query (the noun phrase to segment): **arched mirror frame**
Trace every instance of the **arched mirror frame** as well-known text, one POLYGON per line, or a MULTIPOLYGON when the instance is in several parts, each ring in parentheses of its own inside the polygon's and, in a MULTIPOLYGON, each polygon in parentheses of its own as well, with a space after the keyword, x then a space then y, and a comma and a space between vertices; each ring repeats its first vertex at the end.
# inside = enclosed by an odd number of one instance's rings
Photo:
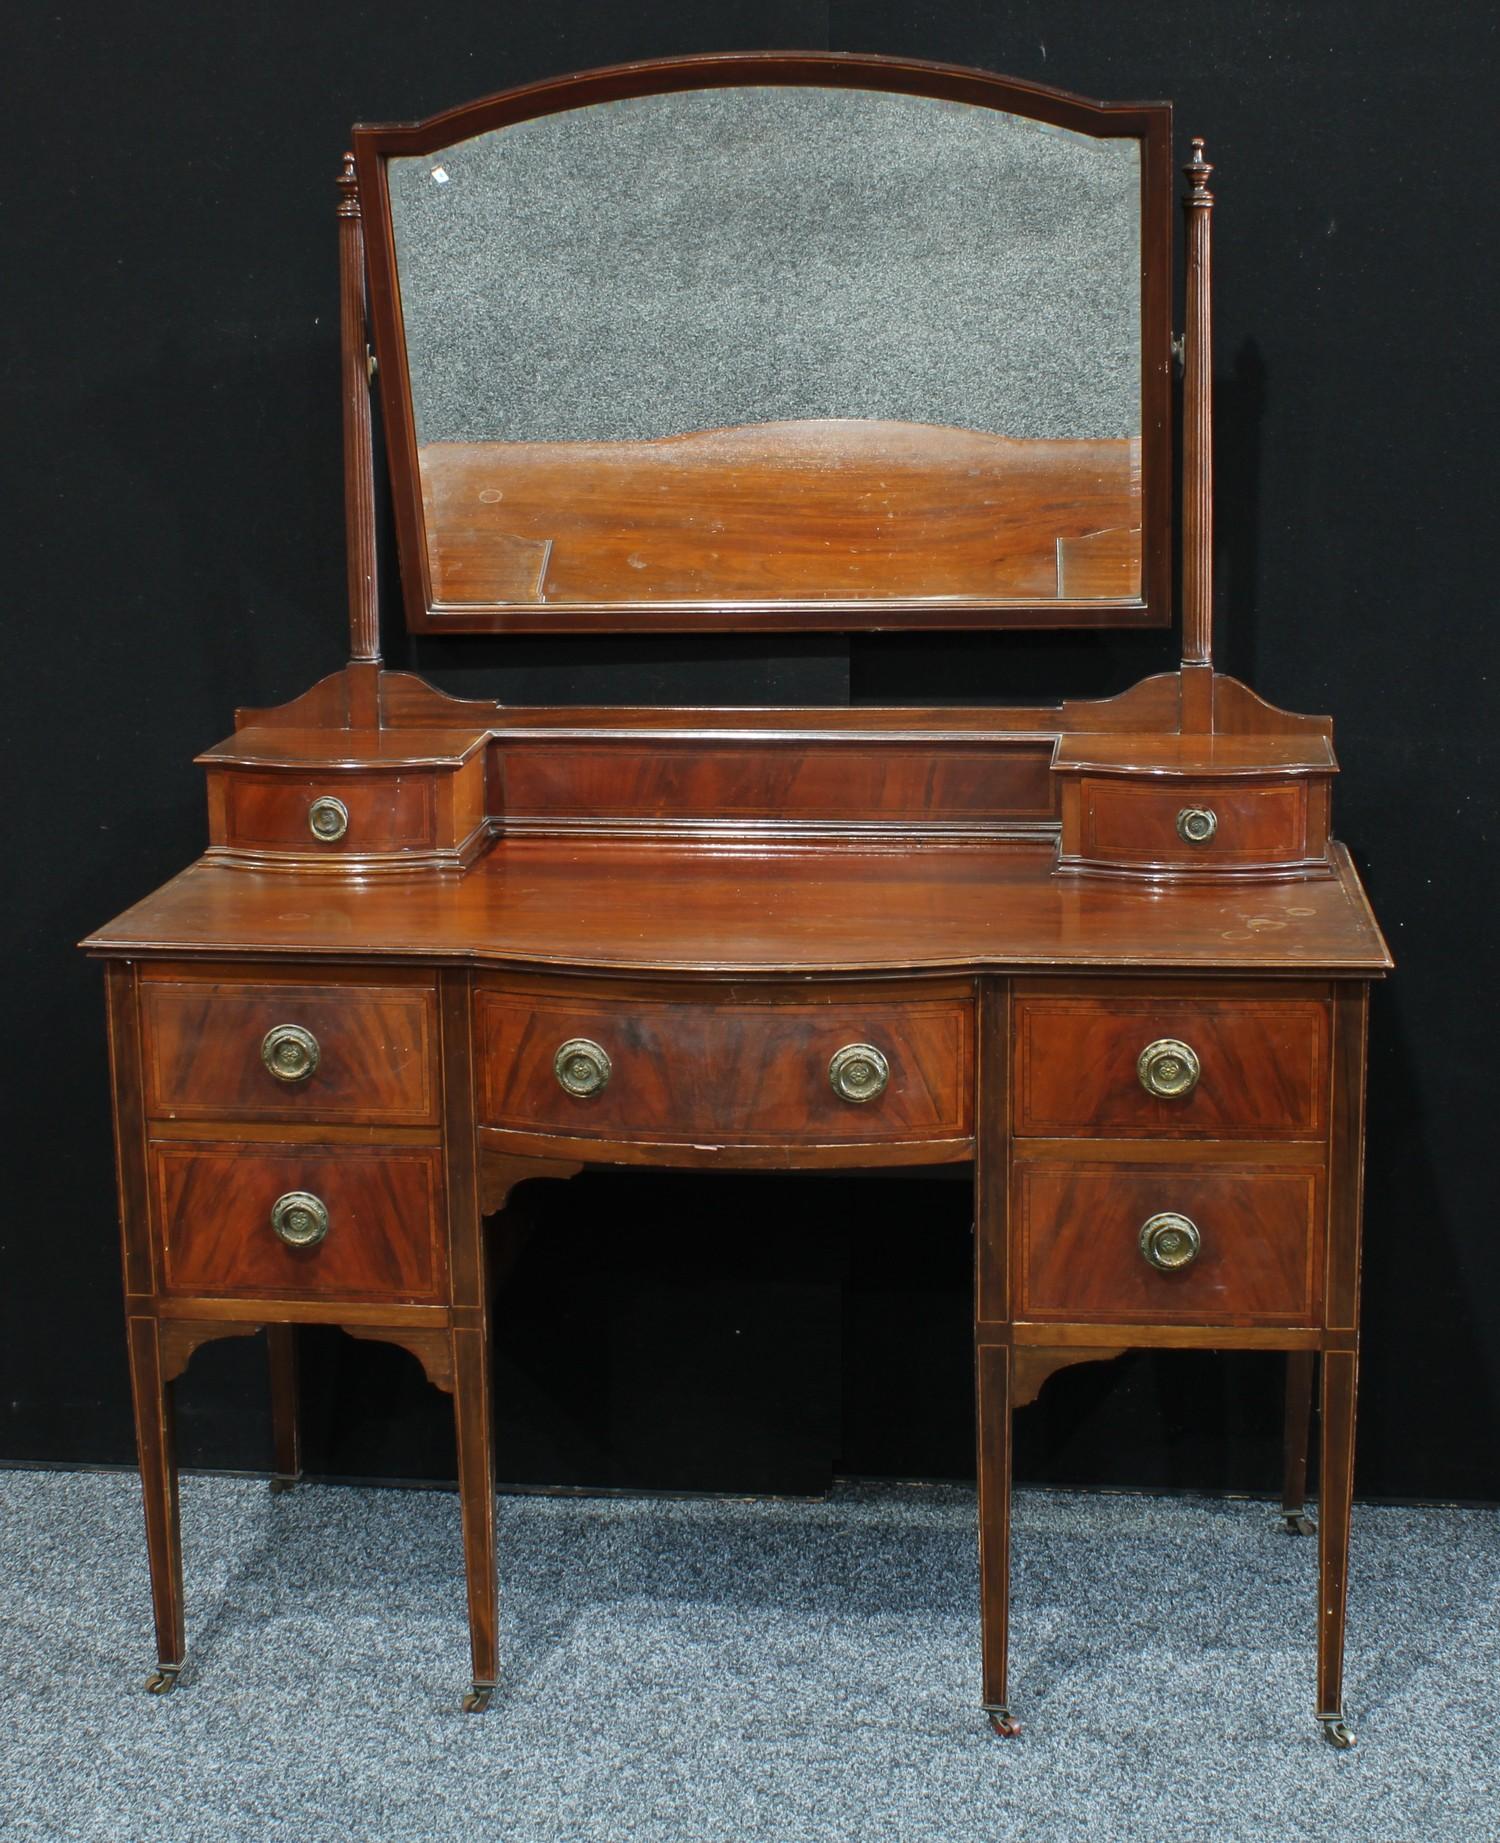
POLYGON ((494 633, 749 632, 1163 627, 1171 621, 1171 315, 1173 178, 1170 104, 1103 104, 1047 87, 940 63, 837 53, 715 55, 637 62, 521 86, 410 124, 358 126, 353 135, 366 242, 369 301, 408 628, 414 634, 494 633), (935 602, 901 597, 767 602, 439 603, 433 596, 386 161, 429 154, 489 131, 561 111, 637 97, 736 85, 844 88, 893 92, 986 107, 1095 137, 1132 137, 1141 143, 1141 379, 1142 594, 1132 600, 935 602))

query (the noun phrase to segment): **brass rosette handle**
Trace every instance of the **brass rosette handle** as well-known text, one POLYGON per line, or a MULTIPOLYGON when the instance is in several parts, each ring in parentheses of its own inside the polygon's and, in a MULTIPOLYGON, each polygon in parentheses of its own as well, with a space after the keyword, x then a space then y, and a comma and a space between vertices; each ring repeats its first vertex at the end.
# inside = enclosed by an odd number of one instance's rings
POLYGON ((1201 1072, 1200 1060, 1190 1045, 1178 1039, 1158 1039, 1147 1045, 1138 1056, 1137 1071, 1140 1084, 1147 1093, 1155 1098, 1170 1100, 1186 1098, 1198 1085, 1201 1072))
POLYGON ((1190 1218, 1175 1212, 1161 1212, 1148 1218, 1139 1231, 1139 1244, 1142 1255, 1149 1265, 1163 1273, 1179 1272, 1189 1266, 1197 1257, 1201 1248, 1201 1233, 1190 1218))
POLYGON ((342 801, 333 796, 321 796, 312 802, 308 811, 308 825, 313 837, 323 843, 333 843, 343 838, 347 832, 349 823, 348 809, 342 801))
POLYGON ((833 1091, 843 1100, 857 1104, 869 1103, 886 1091, 889 1081, 889 1066, 886 1058, 879 1049, 870 1044, 854 1043, 842 1047, 834 1055, 829 1063, 828 1078, 833 1091))
POLYGON ((293 1191, 280 1196, 272 1206, 270 1220, 273 1231, 283 1243, 292 1248, 303 1249, 318 1246, 328 1234, 330 1223, 329 1212, 321 1199, 309 1192, 293 1191))
POLYGON ((260 1051, 263 1064, 272 1076, 283 1083, 294 1084, 308 1080, 317 1069, 320 1058, 320 1047, 315 1036, 303 1027, 290 1024, 273 1026, 263 1038, 260 1051))
POLYGON ((1206 845, 1214 838, 1218 825, 1217 813, 1212 809, 1204 807, 1186 807, 1179 811, 1176 818, 1176 830, 1182 840, 1192 846, 1206 845))
POLYGON ((569 1094, 577 1098, 586 1098, 599 1094, 607 1085, 612 1075, 612 1064, 609 1055, 601 1045, 589 1039, 571 1039, 561 1045, 554 1056, 554 1072, 561 1087, 569 1094))

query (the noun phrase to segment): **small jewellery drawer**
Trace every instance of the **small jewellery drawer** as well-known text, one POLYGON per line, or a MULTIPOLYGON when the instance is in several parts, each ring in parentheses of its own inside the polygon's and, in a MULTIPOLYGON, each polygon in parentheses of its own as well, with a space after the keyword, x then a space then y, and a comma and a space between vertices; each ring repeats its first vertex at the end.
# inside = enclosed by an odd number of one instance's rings
POLYGON ((421 851, 437 842, 437 805, 432 774, 370 774, 356 778, 326 774, 304 778, 290 774, 233 774, 225 779, 225 840, 235 846, 259 846, 265 850, 326 851, 331 858, 347 851, 421 851))
POLYGON ((1309 856, 1308 782, 1299 779, 1258 783, 1176 780, 1162 786, 1129 779, 1085 776, 1081 779, 1080 850, 1083 860, 1141 867, 1250 869, 1300 863, 1309 856))
POLYGON ((407 728, 332 729, 250 725, 198 757, 207 774, 211 859, 265 871, 282 869, 342 876, 461 871, 487 842, 486 799, 487 731, 407 728))
POLYGON ((150 1144, 150 1160, 165 1290, 178 1294, 229 1296, 309 1295, 332 1298, 425 1301, 439 1294, 444 1270, 441 1242, 441 1153, 435 1148, 376 1150, 352 1146, 288 1145, 156 1140, 150 1144))
POLYGON ((1019 1135, 1063 1136, 1148 1134, 1154 1137, 1233 1135, 1320 1138, 1326 1130, 1328 1074, 1328 1005, 1320 991, 1296 995, 1175 997, 1169 989, 1102 995, 1022 984, 1014 994, 1014 1131, 1019 1135))
POLYGON ((224 776, 224 842, 235 847, 325 853, 331 856, 423 851, 436 845, 438 829, 435 777, 431 772, 414 771, 409 773, 369 773, 359 776, 234 773, 224 776))
POLYGON ((1018 1151, 1012 1173, 1012 1223, 1018 1280, 1017 1317, 1068 1321, 1305 1324, 1315 1322, 1319 1308, 1324 1178, 1320 1164, 1218 1160, 1211 1165, 1094 1160, 1087 1146, 1050 1147, 1044 1156, 1018 1151))
POLYGON ((432 983, 281 983, 242 977, 191 977, 166 969, 146 969, 140 986, 147 1112, 157 1119, 269 1119, 424 1125, 437 1121, 435 1065, 435 994, 432 983))
POLYGON ((729 1002, 532 993, 486 989, 478 995, 479 1119, 484 1126, 578 1138, 704 1145, 803 1145, 966 1140, 972 1131, 972 1002, 969 997, 833 998, 826 1002, 729 1002))

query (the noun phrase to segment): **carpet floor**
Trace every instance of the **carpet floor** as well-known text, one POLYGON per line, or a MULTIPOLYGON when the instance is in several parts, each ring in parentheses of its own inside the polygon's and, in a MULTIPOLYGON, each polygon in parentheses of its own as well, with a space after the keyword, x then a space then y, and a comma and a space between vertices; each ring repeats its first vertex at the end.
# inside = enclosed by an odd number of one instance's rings
POLYGON ((1500 1836, 1500 1511, 1356 1507, 1347 1701, 1360 1745, 1336 1754, 1312 1721, 1315 1542, 1282 1535, 1265 1503, 1019 1492, 1014 1527, 1013 1701, 1026 1729, 1018 1741, 993 1738, 978 1707, 974 1495, 961 1489, 857 1488, 817 1502, 502 1498, 502 1686, 488 1715, 460 1714, 467 1662, 456 1498, 443 1493, 308 1486, 279 1497, 255 1481, 194 1476, 182 1488, 191 1667, 172 1696, 143 1693, 152 1654, 138 1486, 129 1474, 0 1472, 0 1837, 86 1843, 423 1843, 462 1838, 508 1843, 873 1843, 1328 1840, 1368 1843, 1495 1843, 1500 1836))

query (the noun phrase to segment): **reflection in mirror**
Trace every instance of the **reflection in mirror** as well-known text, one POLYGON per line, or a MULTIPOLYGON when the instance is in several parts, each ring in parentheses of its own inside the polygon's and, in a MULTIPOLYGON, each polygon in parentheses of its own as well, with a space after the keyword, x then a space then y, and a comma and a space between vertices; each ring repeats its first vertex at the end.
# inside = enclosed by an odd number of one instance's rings
POLYGON ((658 94, 574 109, 496 129, 434 154, 390 159, 387 169, 434 602, 620 604, 900 598, 1009 602, 1131 600, 1141 595, 1141 146, 1135 138, 1089 136, 978 106, 895 92, 762 86, 658 94))

